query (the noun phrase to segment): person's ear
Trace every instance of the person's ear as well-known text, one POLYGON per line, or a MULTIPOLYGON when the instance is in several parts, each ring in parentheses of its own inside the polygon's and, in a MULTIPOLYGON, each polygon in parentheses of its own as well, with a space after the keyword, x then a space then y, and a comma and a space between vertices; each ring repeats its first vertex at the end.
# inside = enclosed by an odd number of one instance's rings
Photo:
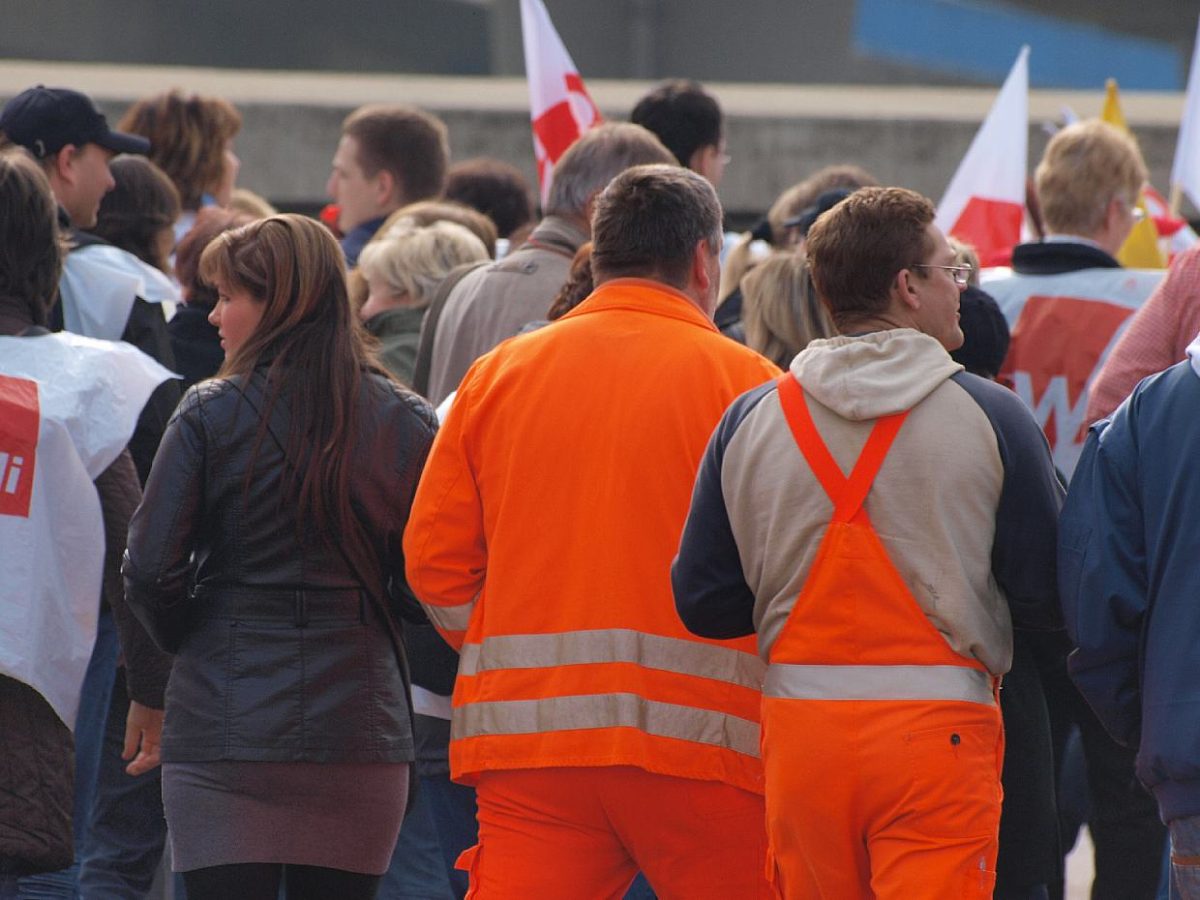
POLYGON ((920 297, 916 287, 916 281, 917 275, 910 269, 905 268, 898 271, 894 277, 891 290, 894 295, 899 297, 905 307, 915 310, 921 308, 920 297))
POLYGON ((691 275, 692 283, 702 292, 708 291, 711 285, 712 280, 710 276, 709 265, 710 250, 707 240, 702 238, 694 247, 691 263, 691 275))
POLYGON ((1118 196, 1114 195, 1110 200, 1105 211, 1105 225, 1108 229, 1113 230, 1119 229, 1124 227, 1127 214, 1127 202, 1118 196))
POLYGON ((591 224, 597 200, 601 191, 597 190, 591 194, 585 204, 583 213, 589 232, 591 228, 591 224))
POLYGON ((387 208, 395 205, 399 198, 398 193, 399 184, 394 174, 384 167, 375 175, 376 203, 381 208, 387 208))
POLYGON ((73 185, 75 181, 74 163, 80 152, 80 146, 68 144, 62 147, 55 156, 52 164, 53 174, 63 183, 73 185))
POLYGON ((723 154, 719 143, 717 144, 707 144, 697 148, 693 153, 688 163, 688 168, 699 174, 711 183, 715 181, 719 157, 723 154))

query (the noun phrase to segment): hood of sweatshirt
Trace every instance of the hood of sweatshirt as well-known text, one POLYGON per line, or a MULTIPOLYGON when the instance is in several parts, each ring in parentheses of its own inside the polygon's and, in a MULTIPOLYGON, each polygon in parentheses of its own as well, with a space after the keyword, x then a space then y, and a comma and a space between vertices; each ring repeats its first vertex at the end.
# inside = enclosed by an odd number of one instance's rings
POLYGON ((845 419, 863 421, 911 409, 949 378, 963 369, 934 338, 913 329, 902 328, 852 336, 848 335, 814 341, 794 358, 789 369, 813 398, 845 419))

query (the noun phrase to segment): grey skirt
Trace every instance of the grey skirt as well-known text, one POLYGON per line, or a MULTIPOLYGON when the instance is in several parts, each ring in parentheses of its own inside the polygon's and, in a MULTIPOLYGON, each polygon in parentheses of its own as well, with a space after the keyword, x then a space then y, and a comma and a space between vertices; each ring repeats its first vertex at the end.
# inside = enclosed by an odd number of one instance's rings
POLYGON ((386 872, 396 844, 408 793, 409 763, 337 763, 220 761, 162 764, 163 799, 175 872, 221 865, 258 862, 318 866, 374 875, 386 872))

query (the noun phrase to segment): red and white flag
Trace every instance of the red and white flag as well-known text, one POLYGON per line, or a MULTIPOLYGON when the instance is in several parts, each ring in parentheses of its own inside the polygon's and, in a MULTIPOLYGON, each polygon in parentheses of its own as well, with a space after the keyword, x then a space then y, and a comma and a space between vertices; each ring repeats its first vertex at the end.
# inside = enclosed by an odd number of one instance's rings
POLYGON ((1028 47, 1023 47, 996 100, 953 177, 938 207, 936 225, 943 231, 975 246, 983 267, 1007 264, 1013 247, 1019 242, 1025 201, 1028 135, 1028 47))
POLYGON ((602 121, 600 112, 588 94, 578 71, 555 29, 542 0, 521 0, 521 10, 525 63, 530 95, 533 138, 542 204, 546 204, 553 175, 554 165, 579 136, 602 121))

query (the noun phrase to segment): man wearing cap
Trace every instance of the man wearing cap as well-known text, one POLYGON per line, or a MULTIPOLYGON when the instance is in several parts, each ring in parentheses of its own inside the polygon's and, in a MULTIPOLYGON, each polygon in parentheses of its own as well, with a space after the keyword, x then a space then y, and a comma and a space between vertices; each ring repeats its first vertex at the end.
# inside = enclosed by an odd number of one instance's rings
MULTIPOLYGON (((68 232, 70 250, 103 242, 86 231, 96 225, 98 208, 105 194, 115 186, 108 163, 116 153, 147 154, 151 143, 142 137, 113 130, 88 96, 70 89, 37 85, 14 97, 0 112, 0 131, 9 142, 24 147, 43 166, 60 209, 60 225, 68 232)), ((129 280, 85 255, 68 254, 60 287, 60 301, 51 312, 51 327, 103 339, 128 341, 170 369, 176 366, 161 307, 137 297, 138 286, 129 282, 127 289, 113 288, 113 279, 129 280)), ((170 381, 159 387, 147 405, 130 446, 141 480, 145 480, 161 434, 181 395, 177 381, 170 381)))
POLYGON ((41 163, 50 181, 54 196, 73 227, 87 229, 95 225, 101 198, 115 186, 107 163, 117 153, 147 154, 151 146, 145 138, 111 130, 104 116, 87 96, 74 90, 38 85, 23 92, 9 102, 0 114, 0 129, 11 143, 23 146, 41 163))
MULTIPOLYGON (((76 864, 84 863, 83 876, 73 868, 33 878, 37 885, 22 883, 22 890, 42 896, 112 895, 116 878, 131 892, 145 892, 157 866, 164 836, 161 817, 131 815, 132 793, 157 797, 160 788, 152 776, 135 785, 124 773, 120 759, 105 761, 108 751, 120 755, 120 746, 106 751, 104 740, 120 650, 110 610, 103 608, 98 623, 96 642, 84 681, 79 712, 75 723, 76 781, 74 820, 76 864), (100 846, 101 840, 87 841, 91 821, 98 821, 109 805, 121 806, 124 822, 120 847, 100 846), (89 885, 88 863, 81 852, 86 846, 89 855, 122 862, 101 864, 104 887, 89 885), (107 768, 121 784, 108 785, 103 774, 107 768)), ((101 240, 85 231, 95 226, 100 202, 114 184, 108 161, 117 153, 147 154, 151 143, 141 137, 112 130, 91 99, 79 91, 37 85, 18 94, 0 110, 0 137, 26 149, 43 168, 60 209, 60 226, 68 234, 70 251, 101 240)), ((60 287, 60 300, 50 314, 52 328, 131 343, 172 370, 175 364, 161 306, 149 304, 135 295, 136 288, 114 289, 110 281, 120 276, 89 261, 88 254, 68 254, 60 287), (114 303, 97 309, 97 297, 120 298, 114 303)), ((179 382, 169 379, 156 389, 141 414, 129 446, 140 476, 144 481, 164 427, 180 397, 179 382)), ((114 713, 133 730, 161 725, 161 711, 132 702, 126 716, 124 708, 114 713)), ((156 667, 165 681, 171 662, 165 654, 156 667)), ((119 738, 127 725, 118 719, 108 730, 119 738)))

